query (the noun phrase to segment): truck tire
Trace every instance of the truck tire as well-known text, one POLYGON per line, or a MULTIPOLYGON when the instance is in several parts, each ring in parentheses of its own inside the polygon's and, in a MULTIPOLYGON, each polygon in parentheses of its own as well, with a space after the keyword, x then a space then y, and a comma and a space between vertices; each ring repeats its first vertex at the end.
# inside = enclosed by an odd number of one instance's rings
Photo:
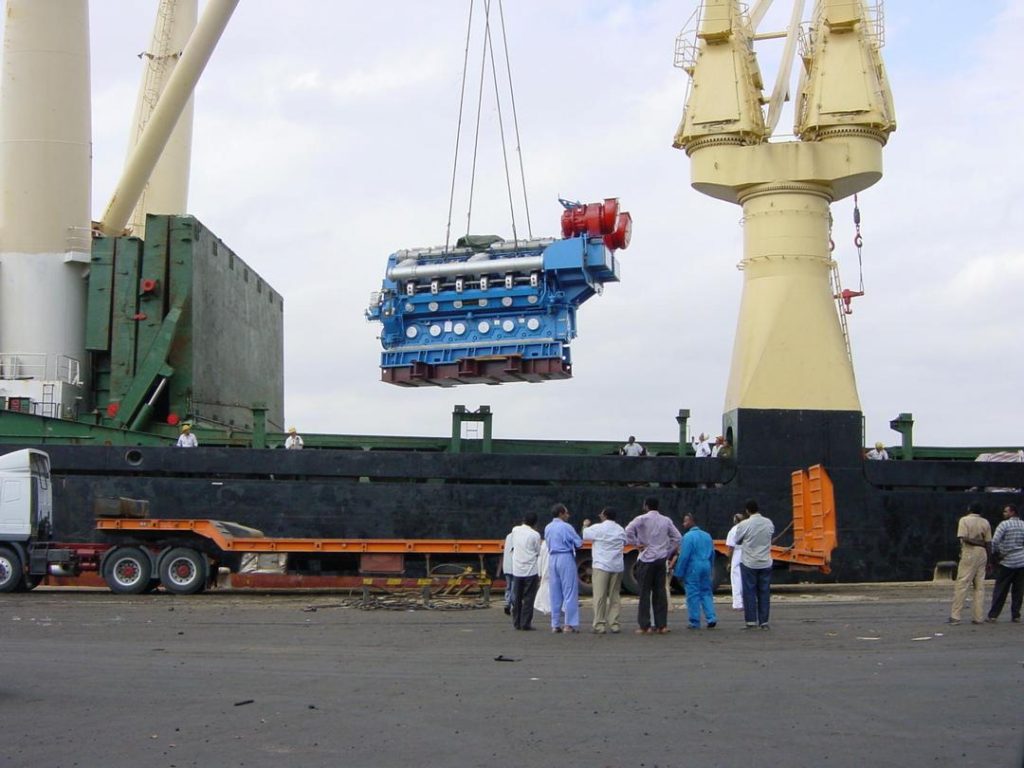
POLYGON ((180 547, 169 550, 162 558, 160 562, 160 581, 166 590, 172 593, 182 595, 194 594, 201 591, 205 588, 209 570, 205 556, 195 550, 188 548, 180 547))
POLYGON ((0 547, 0 593, 7 593, 17 591, 23 582, 23 571, 21 559, 16 551, 7 547, 0 547))
POLYGON ((578 594, 582 596, 591 596, 593 593, 593 569, 592 558, 589 556, 581 556, 577 561, 578 589, 578 594))
POLYGON ((152 566, 149 556, 138 547, 119 547, 106 558, 103 569, 103 577, 110 590, 117 594, 140 594, 144 592, 152 576, 152 566))
POLYGON ((638 581, 636 577, 635 570, 638 556, 638 552, 634 550, 624 555, 624 569, 622 583, 624 590, 628 593, 634 595, 638 595, 640 591, 638 581))

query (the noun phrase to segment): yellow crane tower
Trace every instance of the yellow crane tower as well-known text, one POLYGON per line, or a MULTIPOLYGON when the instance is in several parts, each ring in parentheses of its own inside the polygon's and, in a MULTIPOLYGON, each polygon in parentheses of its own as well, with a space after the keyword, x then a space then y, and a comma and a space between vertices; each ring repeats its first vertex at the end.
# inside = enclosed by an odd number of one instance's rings
POLYGON ((773 433, 782 440, 825 434, 827 443, 837 439, 850 451, 853 431, 859 448, 862 415, 853 368, 831 286, 830 204, 869 187, 882 176, 882 149, 895 126, 892 98, 881 56, 881 14, 862 0, 817 0, 808 28, 801 27, 802 0, 794 5, 778 80, 770 98, 763 97, 764 86, 754 50, 754 40, 784 35, 756 32, 770 1, 757 2, 747 14, 738 0, 704 0, 699 17, 695 45, 682 65, 692 82, 674 145, 685 150, 691 161, 691 185, 701 193, 743 206, 744 284, 725 403, 724 426, 742 452, 743 433, 773 433), (798 40, 803 69, 795 105, 795 140, 772 141, 798 40))

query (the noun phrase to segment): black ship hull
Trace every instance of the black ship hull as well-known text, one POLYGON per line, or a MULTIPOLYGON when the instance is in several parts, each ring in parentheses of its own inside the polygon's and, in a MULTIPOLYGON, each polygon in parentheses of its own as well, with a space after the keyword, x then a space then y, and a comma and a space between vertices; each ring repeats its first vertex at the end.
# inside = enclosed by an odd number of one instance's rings
MULTIPOLYGON (((39 446, 50 454, 54 486, 54 525, 56 538, 65 541, 94 541, 93 504, 99 498, 122 496, 149 500, 151 517, 212 518, 236 521, 275 536, 372 538, 501 538, 526 511, 537 511, 543 521, 552 503, 567 503, 576 524, 607 506, 616 507, 624 520, 639 513, 644 497, 657 496, 663 512, 677 520, 691 510, 714 537, 724 538, 733 514, 752 496, 782 532, 791 515, 790 472, 801 465, 779 466, 748 451, 749 461, 706 458, 526 455, 428 453, 409 451, 310 450, 298 451, 215 448, 193 449, 55 445, 39 446)), ((835 486, 839 546, 834 554, 831 578, 841 581, 930 580, 936 563, 957 558, 956 522, 970 501, 979 501, 994 525, 1004 504, 1022 502, 1024 465, 952 461, 865 461, 839 457, 825 465, 835 486)), ((3 453, 25 446, 6 446, 3 453)))

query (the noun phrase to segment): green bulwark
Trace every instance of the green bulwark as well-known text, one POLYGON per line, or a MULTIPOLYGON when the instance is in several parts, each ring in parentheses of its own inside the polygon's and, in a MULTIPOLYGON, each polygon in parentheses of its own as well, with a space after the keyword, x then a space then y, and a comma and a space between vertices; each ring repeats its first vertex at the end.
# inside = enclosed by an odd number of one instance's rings
POLYGON ((133 237, 97 238, 93 243, 86 324, 86 347, 91 355, 94 399, 99 425, 140 431, 154 430, 174 416, 216 430, 252 432, 253 428, 252 404, 265 403, 268 431, 283 431, 283 298, 195 218, 188 216, 148 216, 145 242, 133 237))

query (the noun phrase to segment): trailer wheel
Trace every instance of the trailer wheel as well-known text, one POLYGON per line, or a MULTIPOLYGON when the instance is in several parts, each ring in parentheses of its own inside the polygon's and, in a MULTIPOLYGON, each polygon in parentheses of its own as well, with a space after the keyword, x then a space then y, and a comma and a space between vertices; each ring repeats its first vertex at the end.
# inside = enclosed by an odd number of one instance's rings
POLYGON ((105 581, 111 591, 117 594, 140 594, 144 592, 152 577, 152 566, 149 556, 138 547, 120 547, 108 556, 104 564, 103 575, 105 581))
POLYGON ((640 589, 635 570, 638 558, 638 552, 634 550, 624 555, 624 569, 622 583, 623 588, 630 594, 635 595, 639 595, 640 589))
POLYGON ((0 547, 0 593, 7 593, 17 591, 22 583, 23 579, 23 572, 21 560, 17 552, 7 547, 0 547))
POLYGON ((593 567, 592 558, 588 556, 577 560, 578 594, 584 596, 589 596, 593 594, 593 567))
POLYGON ((208 565, 204 555, 192 549, 186 548, 176 548, 171 550, 162 558, 160 566, 160 580, 167 591, 182 595, 194 594, 201 591, 205 587, 208 574, 208 565))

